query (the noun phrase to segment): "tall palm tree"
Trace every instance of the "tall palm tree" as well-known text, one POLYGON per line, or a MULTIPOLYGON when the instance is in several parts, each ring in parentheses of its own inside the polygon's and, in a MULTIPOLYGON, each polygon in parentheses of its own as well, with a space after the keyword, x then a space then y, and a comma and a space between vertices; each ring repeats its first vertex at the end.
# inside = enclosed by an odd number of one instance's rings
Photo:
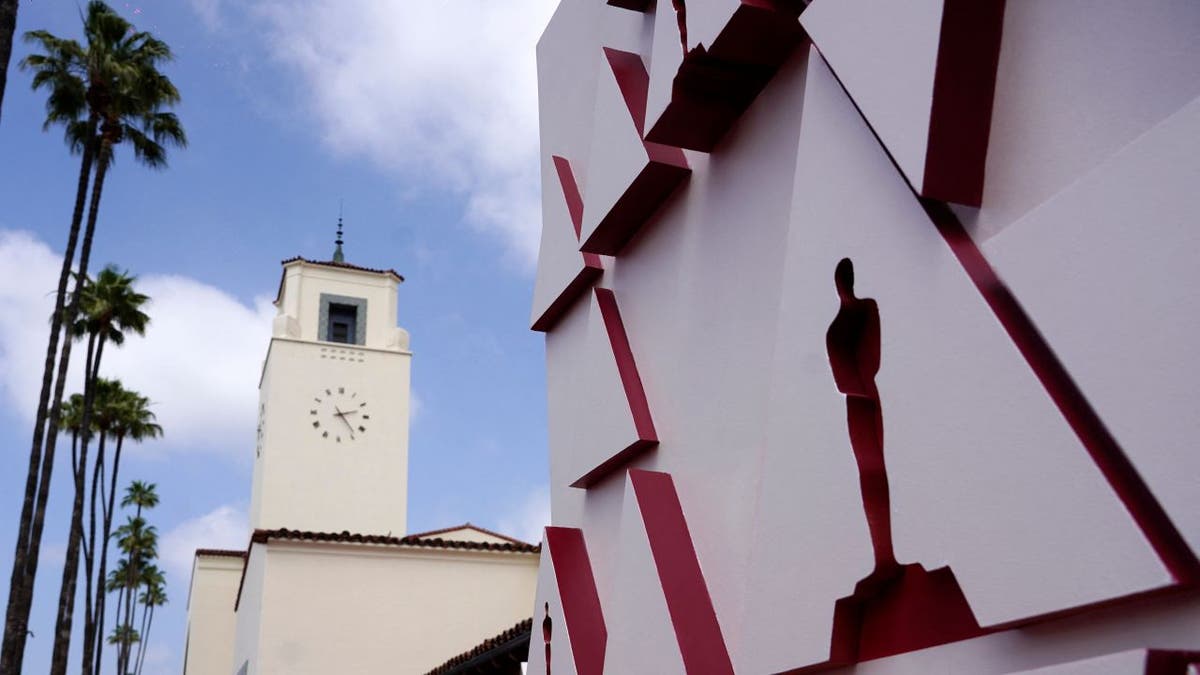
MULTIPOLYGON (((93 282, 87 283, 81 290, 81 314, 72 327, 72 333, 79 338, 86 336, 88 345, 85 367, 84 407, 82 417, 82 428, 90 428, 94 402, 100 380, 99 373, 105 346, 110 343, 118 347, 124 343, 126 333, 143 335, 150 319, 141 309, 150 299, 133 288, 135 278, 110 265, 104 268, 93 282)), ((75 495, 60 593, 50 671, 51 675, 65 675, 73 622, 80 550, 83 539, 82 525, 88 448, 88 436, 80 443, 79 468, 75 475, 75 495)), ((101 435, 102 443, 107 436, 101 435)), ((98 462, 103 453, 98 453, 98 462)))
POLYGON ((0 0, 0 107, 2 107, 3 97, 6 81, 6 76, 11 53, 13 35, 15 31, 16 18, 18 6, 18 0, 0 0))
MULTIPOLYGON (((111 526, 115 492, 122 446, 126 437, 136 442, 161 436, 162 428, 154 422, 154 413, 149 412, 149 400, 133 392, 128 392, 127 402, 119 423, 113 429, 116 439, 111 485, 115 487, 110 494, 104 522, 104 542, 111 538, 111 526)), ((85 625, 83 672, 87 674, 91 665, 95 675, 100 675, 102 658, 106 595, 101 583, 97 585, 95 598, 91 600, 93 610, 91 614, 95 623, 90 626, 85 625)), ((155 507, 159 501, 155 484, 133 480, 121 502, 123 509, 133 505, 136 509, 136 517, 141 518, 142 510, 155 507)), ((107 566, 107 545, 100 556, 100 567, 97 579, 104 580, 107 566)))
MULTIPOLYGON (((142 516, 128 517, 127 522, 114 533, 118 545, 128 559, 127 573, 123 590, 124 607, 117 607, 123 618, 119 618, 114 633, 123 629, 126 635, 136 634, 132 627, 137 589, 143 582, 143 576, 150 567, 151 562, 157 558, 157 532, 155 527, 148 525, 142 516)), ((117 665, 117 673, 127 673, 131 653, 130 649, 132 642, 118 642, 117 665)))
MULTIPOLYGON (((92 473, 88 530, 80 545, 84 561, 85 591, 85 636, 94 623, 94 615, 91 603, 97 549, 96 510, 98 496, 102 509, 104 505, 104 469, 106 442, 111 438, 114 427, 127 404, 129 394, 117 380, 97 378, 93 384, 93 400, 91 406, 91 427, 99 436, 96 456, 93 464, 92 473)), ((103 557, 107 552, 107 538, 101 539, 99 551, 103 557)), ((87 468, 75 466, 75 477, 80 477, 87 468)), ((88 407, 85 398, 84 408, 88 407)), ((101 520, 106 516, 102 512, 101 520)), ((99 576, 103 579, 103 570, 99 576)))
POLYGON ((164 110, 179 102, 178 90, 158 68, 173 57, 167 45, 146 32, 135 31, 127 21, 99 0, 90 0, 84 18, 86 49, 73 40, 58 38, 45 31, 28 32, 26 39, 41 46, 45 53, 30 55, 21 65, 34 71, 33 87, 49 89, 46 125, 64 124, 71 149, 82 155, 76 200, 56 296, 56 303, 47 350, 11 578, 3 645, 0 649, 0 675, 16 675, 21 669, 54 454, 61 403, 70 356, 71 340, 64 340, 57 360, 57 383, 53 382, 61 323, 72 323, 78 307, 75 299, 65 313, 68 282, 94 162, 99 157, 79 259, 75 298, 79 299, 80 282, 86 274, 103 184, 117 145, 128 139, 137 160, 155 169, 166 166, 166 145, 185 147, 187 138, 176 116, 164 110))
MULTIPOLYGON (((135 629, 126 624, 116 625, 107 640, 108 644, 116 646, 119 654, 123 653, 129 649, 133 643, 140 641, 140 637, 135 629)), ((127 673, 122 673, 122 675, 127 675, 127 673)))
POLYGON ((145 589, 139 599, 142 609, 141 627, 139 630, 140 640, 137 653, 134 659, 134 675, 140 675, 144 662, 146 650, 152 625, 155 607, 166 605, 167 599, 165 591, 165 578, 162 572, 157 567, 151 566, 143 575, 143 581, 145 589))

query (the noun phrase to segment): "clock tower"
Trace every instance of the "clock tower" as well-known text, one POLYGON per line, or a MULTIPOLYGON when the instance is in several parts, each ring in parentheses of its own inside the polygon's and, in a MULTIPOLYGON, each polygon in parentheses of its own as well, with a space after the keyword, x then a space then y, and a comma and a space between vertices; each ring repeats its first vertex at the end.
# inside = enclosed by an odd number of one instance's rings
POLYGON ((331 261, 313 261, 297 257, 283 261, 282 278, 275 304, 278 310, 260 381, 260 396, 250 521, 253 529, 281 529, 403 536, 406 531, 407 470, 411 356, 407 332, 397 326, 398 286, 404 279, 393 270, 368 269, 344 262, 340 224, 337 248, 331 261))

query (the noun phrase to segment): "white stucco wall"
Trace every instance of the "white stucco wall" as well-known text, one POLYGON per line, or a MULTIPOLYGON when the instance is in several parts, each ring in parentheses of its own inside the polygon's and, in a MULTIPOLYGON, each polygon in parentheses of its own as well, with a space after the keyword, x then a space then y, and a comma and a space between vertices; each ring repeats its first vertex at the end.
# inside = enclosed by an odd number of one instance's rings
POLYGON ((533 597, 537 573, 537 554, 330 543, 321 544, 273 541, 266 545, 255 545, 237 619, 237 663, 249 662, 249 674, 422 673, 529 617, 529 600, 533 597))
POLYGON ((243 558, 225 556, 197 555, 194 561, 192 577, 188 597, 188 623, 186 641, 186 653, 183 671, 185 675, 229 675, 232 671, 235 630, 235 616, 233 610, 243 567, 243 558))
POLYGON ((396 326, 396 280, 388 275, 338 269, 303 263, 292 263, 285 267, 283 293, 278 303, 281 315, 300 328, 298 335, 275 334, 269 345, 260 384, 260 443, 255 459, 250 518, 252 528, 343 532, 401 536, 406 530, 407 472, 411 353, 407 351, 407 334, 396 326), (317 341, 321 293, 364 298, 367 304, 367 332, 363 346, 317 341), (337 411, 347 412, 346 422, 336 416, 337 411))

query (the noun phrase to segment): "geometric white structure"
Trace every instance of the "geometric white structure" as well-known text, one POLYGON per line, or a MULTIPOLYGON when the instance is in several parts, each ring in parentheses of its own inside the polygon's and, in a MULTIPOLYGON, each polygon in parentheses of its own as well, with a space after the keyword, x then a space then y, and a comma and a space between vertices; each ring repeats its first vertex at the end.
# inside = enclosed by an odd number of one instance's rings
MULTIPOLYGON (((565 1, 538 49, 542 115, 583 108, 581 92, 599 118, 560 124, 548 138, 557 147, 586 146, 585 223, 590 184, 614 202, 637 186, 641 141, 680 148, 691 174, 644 220, 628 219, 628 244, 607 250, 604 274, 546 332, 552 521, 583 536, 607 635, 604 657, 590 665, 617 671, 694 672, 679 637, 697 634, 671 603, 678 565, 661 566, 642 503, 628 492, 637 475, 668 476, 695 561, 694 595, 708 597, 722 643, 735 673, 811 672, 850 662, 861 675, 942 672, 1000 675, 1087 661, 1123 665, 1130 649, 1179 658, 1200 650, 1200 576, 1195 463, 1198 300, 1197 98, 1200 94, 1200 5, 1168 0, 1133 11, 1120 2, 999 3, 958 0, 769 2, 610 0, 592 23, 559 21, 580 5, 565 1), (644 134, 609 134, 637 122, 642 100, 611 80, 605 47, 646 65, 644 134), (653 419, 653 450, 623 452, 639 441, 633 400, 653 419), (636 357, 637 398, 613 361, 617 344, 636 357), (597 299, 609 293, 622 330, 610 333, 597 299)), ((538 605, 554 607, 554 586, 542 585, 538 605)), ((557 269, 559 252, 544 246, 546 271, 557 269)))

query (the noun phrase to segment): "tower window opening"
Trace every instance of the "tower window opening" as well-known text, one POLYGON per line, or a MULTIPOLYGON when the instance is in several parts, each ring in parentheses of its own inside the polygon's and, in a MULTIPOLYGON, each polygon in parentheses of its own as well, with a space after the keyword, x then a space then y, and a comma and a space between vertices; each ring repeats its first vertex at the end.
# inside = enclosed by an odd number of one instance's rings
POLYGON ((356 342, 358 315, 358 307, 350 305, 330 303, 328 311, 328 319, 326 340, 330 342, 352 344, 356 342))

